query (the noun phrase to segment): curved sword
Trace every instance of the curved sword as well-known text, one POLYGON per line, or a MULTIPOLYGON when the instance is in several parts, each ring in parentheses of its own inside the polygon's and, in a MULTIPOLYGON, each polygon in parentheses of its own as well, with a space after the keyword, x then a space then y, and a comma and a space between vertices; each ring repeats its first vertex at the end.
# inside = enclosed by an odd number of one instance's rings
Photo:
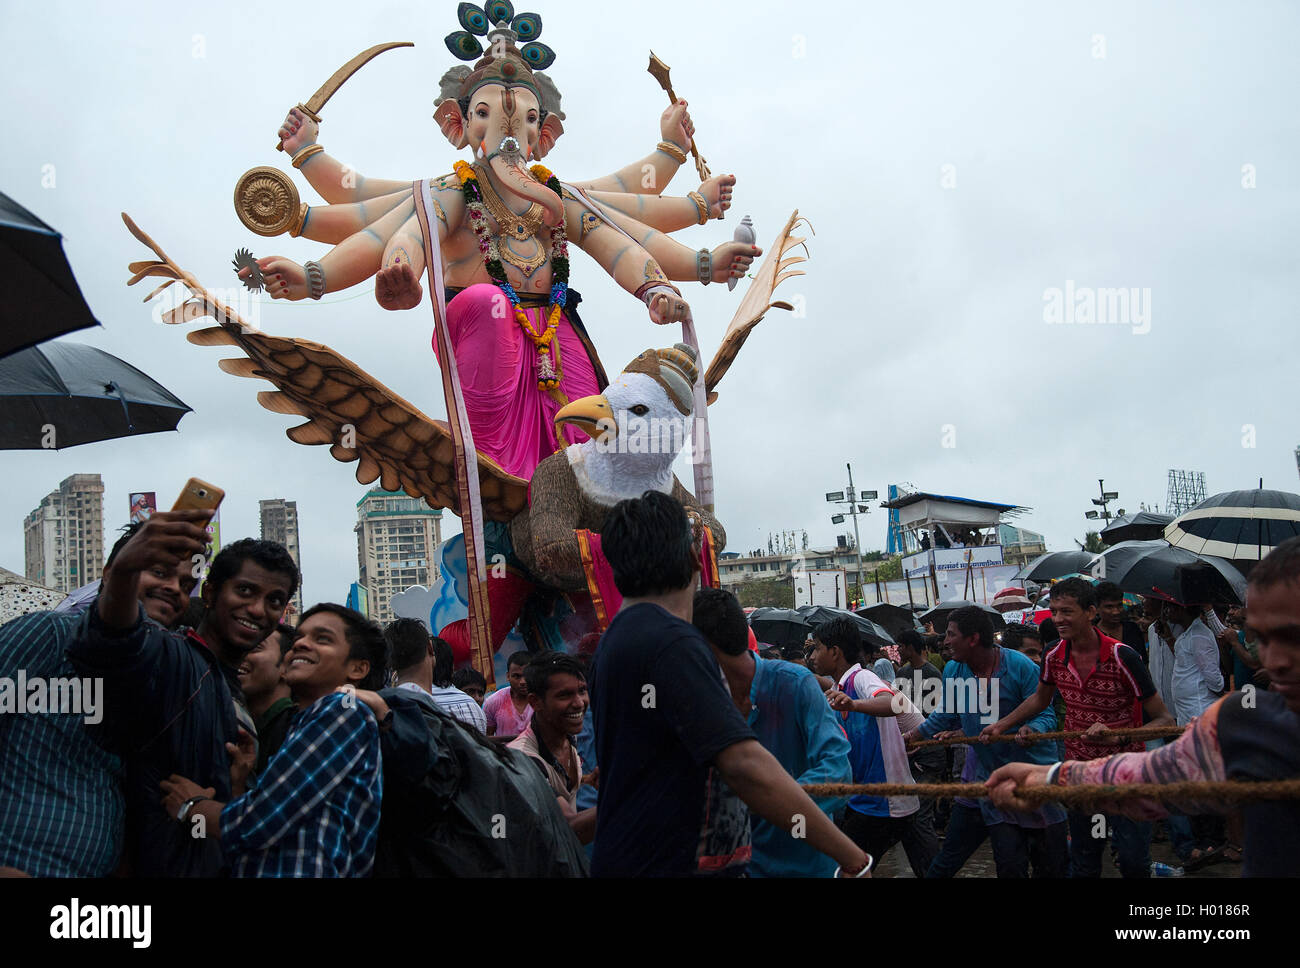
MULTIPOLYGON (((390 42, 376 45, 357 55, 334 73, 305 103, 298 103, 297 108, 318 124, 321 120, 319 112, 333 95, 348 79, 373 58, 388 50, 400 47, 414 47, 414 42, 390 42)), ((276 146, 279 151, 284 150, 282 141, 276 146)))

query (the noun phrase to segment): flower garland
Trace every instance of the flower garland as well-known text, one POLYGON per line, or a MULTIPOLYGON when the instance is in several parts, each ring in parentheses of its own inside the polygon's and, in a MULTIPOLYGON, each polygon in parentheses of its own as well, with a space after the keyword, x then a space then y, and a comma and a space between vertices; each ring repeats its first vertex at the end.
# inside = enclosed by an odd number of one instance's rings
MULTIPOLYGON (((500 254, 498 239, 491 232, 475 169, 465 161, 457 160, 453 167, 460 180, 469 218, 489 275, 510 301, 516 322, 533 343, 538 353, 537 373, 539 391, 558 390, 560 382, 558 343, 552 348, 563 306, 567 301, 569 263, 563 216, 557 226, 551 229, 551 250, 552 282, 547 322, 542 334, 534 332, 526 314, 521 307, 518 294, 509 281, 500 254)), ((536 164, 531 170, 533 175, 559 196, 561 188, 557 178, 548 169, 536 164)))

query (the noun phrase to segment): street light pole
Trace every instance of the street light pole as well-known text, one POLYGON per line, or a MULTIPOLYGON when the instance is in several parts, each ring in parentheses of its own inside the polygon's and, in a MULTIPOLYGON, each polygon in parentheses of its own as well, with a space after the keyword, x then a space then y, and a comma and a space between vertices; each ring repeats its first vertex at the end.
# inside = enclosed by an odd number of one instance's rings
POLYGON ((859 590, 859 597, 864 599, 862 588, 863 583, 862 572, 861 546, 858 526, 857 497, 854 487, 851 468, 851 464, 846 464, 848 471, 849 483, 846 495, 850 504, 851 513, 853 517, 857 568, 857 586, 859 590))
MULTIPOLYGON (((849 480, 847 491, 838 491, 827 493, 826 498, 829 504, 849 504, 848 512, 853 516, 857 581, 860 596, 862 597, 863 577, 860 534, 857 517, 859 513, 866 514, 870 509, 864 505, 860 509, 858 503, 859 496, 853 484, 851 464, 846 464, 849 480)), ((838 512, 831 517, 832 524, 839 525, 844 522, 844 514, 838 512)), ((865 500, 875 500, 879 496, 877 491, 867 491, 862 495, 865 500)))

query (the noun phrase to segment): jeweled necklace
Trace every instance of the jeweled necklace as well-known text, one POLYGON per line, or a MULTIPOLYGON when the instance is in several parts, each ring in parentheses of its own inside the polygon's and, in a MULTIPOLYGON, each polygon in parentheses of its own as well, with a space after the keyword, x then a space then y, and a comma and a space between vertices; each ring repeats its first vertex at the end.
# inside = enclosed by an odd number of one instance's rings
MULTIPOLYGON (((561 313, 566 302, 569 271, 563 213, 558 225, 550 230, 551 238, 550 260, 552 267, 552 282, 546 326, 541 334, 534 332, 517 293, 509 281, 503 264, 497 238, 491 233, 485 208, 483 187, 473 167, 466 162, 458 160, 453 167, 460 180, 470 222, 477 239, 488 275, 510 300, 516 322, 533 343, 538 352, 537 369, 538 389, 544 391, 558 390, 560 382, 559 344, 554 341, 561 313)), ((530 168, 533 175, 559 196, 561 188, 557 178, 540 164, 530 168)))

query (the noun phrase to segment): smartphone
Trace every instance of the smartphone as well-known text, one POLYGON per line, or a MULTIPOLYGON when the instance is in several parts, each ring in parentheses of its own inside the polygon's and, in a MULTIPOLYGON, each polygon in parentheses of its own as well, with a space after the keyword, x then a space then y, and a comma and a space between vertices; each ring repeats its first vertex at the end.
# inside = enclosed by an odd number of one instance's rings
POLYGON ((225 492, 218 487, 196 478, 190 478, 184 486, 172 509, 173 511, 186 510, 204 510, 214 513, 224 498, 225 492))

